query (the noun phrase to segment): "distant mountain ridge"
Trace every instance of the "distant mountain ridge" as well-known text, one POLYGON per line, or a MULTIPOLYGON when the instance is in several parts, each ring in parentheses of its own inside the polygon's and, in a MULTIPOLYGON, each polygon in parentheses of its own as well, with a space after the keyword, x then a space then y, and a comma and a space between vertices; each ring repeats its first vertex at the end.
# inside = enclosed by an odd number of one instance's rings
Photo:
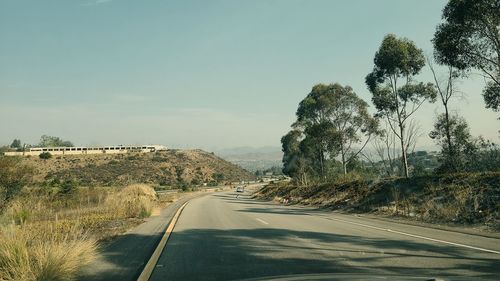
POLYGON ((276 166, 281 167, 283 154, 280 147, 267 146, 263 147, 239 147, 224 149, 219 150, 214 152, 222 158, 230 162, 240 166, 245 169, 249 171, 254 172, 258 170, 265 170, 276 166))

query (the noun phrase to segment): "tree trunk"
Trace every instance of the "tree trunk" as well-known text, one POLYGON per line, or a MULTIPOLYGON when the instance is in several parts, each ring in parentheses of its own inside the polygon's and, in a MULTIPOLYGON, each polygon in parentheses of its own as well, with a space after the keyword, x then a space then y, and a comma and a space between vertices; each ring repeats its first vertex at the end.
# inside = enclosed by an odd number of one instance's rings
POLYGON ((319 156, 320 160, 321 176, 323 180, 326 180, 325 166, 324 161, 325 163, 325 158, 324 153, 321 149, 320 154, 319 156))
POLYGON ((400 141, 402 153, 402 162, 404 173, 405 178, 409 178, 408 164, 407 159, 407 153, 404 140, 404 123, 403 125, 401 121, 399 124, 400 132, 400 141))
POLYGON ((346 177, 347 173, 347 166, 346 168, 347 164, 346 166, 345 154, 343 150, 343 148, 341 153, 342 157, 342 162, 343 172, 344 178, 346 177))
POLYGON ((456 171, 456 166, 453 147, 452 146, 451 136, 450 127, 449 113, 447 103, 443 103, 445 108, 445 118, 446 126, 445 131, 446 129, 446 136, 448 149, 448 165, 452 165, 452 167, 451 167, 453 171, 456 171))
MULTIPOLYGON (((399 135, 401 147, 402 155, 402 164, 405 178, 409 178, 408 166, 406 148, 405 144, 404 127, 404 121, 402 118, 402 111, 401 111, 399 102, 398 97, 397 85, 396 83, 397 79, 398 78, 394 77, 393 91, 397 114, 398 120, 398 124, 400 131, 400 135, 399 135)), ((407 84, 408 82, 409 78, 407 76, 407 84)))

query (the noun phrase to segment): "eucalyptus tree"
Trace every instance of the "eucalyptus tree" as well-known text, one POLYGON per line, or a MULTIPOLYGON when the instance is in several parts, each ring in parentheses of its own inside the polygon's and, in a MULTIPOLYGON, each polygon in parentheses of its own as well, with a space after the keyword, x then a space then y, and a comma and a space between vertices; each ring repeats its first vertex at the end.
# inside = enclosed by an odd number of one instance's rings
POLYGON ((333 159, 338 154, 337 133, 331 123, 324 120, 318 123, 312 123, 303 127, 304 137, 300 144, 300 149, 303 154, 309 161, 313 169, 312 172, 319 177, 323 181, 327 179, 328 173, 327 162, 333 159))
POLYGON ((309 170, 308 160, 305 156, 301 149, 301 142, 303 138, 303 133, 299 130, 293 129, 281 138, 283 157, 282 161, 283 163, 283 173, 298 180, 301 184, 306 185, 308 184, 308 179, 307 174, 309 170))
MULTIPOLYGON (((445 159, 443 161, 447 163, 446 167, 451 171, 457 171, 459 166, 457 161, 454 160, 460 155, 457 155, 458 151, 457 146, 461 144, 455 143, 452 133, 453 127, 457 117, 450 116, 450 109, 449 107, 451 99, 459 94, 456 85, 456 81, 460 75, 457 69, 451 65, 447 65, 446 77, 443 82, 439 79, 431 59, 427 58, 428 64, 433 76, 434 81, 439 97, 444 109, 444 113, 438 115, 438 120, 436 121, 435 128, 439 127, 443 133, 442 138, 437 142, 442 148, 442 155, 445 159)), ((434 138, 436 130, 435 130, 430 133, 430 137, 434 138)))
POLYGON ((39 142, 38 146, 43 147, 72 147, 74 146, 72 142, 68 141, 65 141, 58 137, 45 135, 42 135, 39 142))
POLYGON ((18 149, 22 147, 21 142, 22 141, 18 139, 14 139, 10 146, 12 148, 16 148, 18 149))
POLYGON ((442 147, 443 153, 449 153, 448 157, 444 157, 440 166, 438 172, 442 173, 464 171, 466 168, 467 158, 474 152, 475 148, 471 134, 467 123, 464 118, 457 115, 452 115, 447 118, 444 114, 438 116, 438 118, 434 125, 434 130, 430 133, 430 137, 436 140, 438 144, 442 147), (454 145, 449 148, 448 142, 449 140, 454 145))
POLYGON ((283 156, 282 160, 283 164, 283 173, 292 177, 296 175, 297 168, 295 163, 296 159, 300 153, 299 142, 300 144, 299 138, 302 133, 297 130, 291 130, 285 135, 281 138, 283 156))
POLYGON ((395 134, 399 141, 401 149, 401 159, 405 178, 409 178, 407 155, 410 145, 407 134, 407 124, 415 113, 425 101, 435 102, 437 94, 434 86, 430 83, 415 82, 414 78, 421 70, 425 64, 425 59, 422 50, 416 47, 413 42, 405 38, 398 38, 394 35, 390 34, 385 36, 379 49, 375 54, 373 71, 366 76, 366 83, 370 92, 372 93, 372 100, 378 112, 377 116, 382 117, 386 119, 392 132, 395 134))
POLYGON ((300 103, 297 112, 297 123, 307 128, 305 132, 314 131, 315 135, 319 135, 323 136, 323 142, 318 142, 325 153, 328 157, 333 158, 340 154, 340 160, 342 164, 344 176, 347 172, 347 168, 349 163, 355 159, 364 148, 374 134, 378 133, 378 121, 368 113, 368 105, 365 101, 358 97, 351 87, 347 86, 344 87, 337 83, 328 85, 322 84, 315 85, 310 93, 300 103), (317 126, 316 130, 311 129, 317 126))
POLYGON ((474 69, 478 69, 488 81, 483 93, 487 108, 491 108, 494 110, 500 110, 500 0, 450 0, 444 8, 442 16, 444 22, 437 26, 433 41, 435 51, 435 55, 439 63, 452 66, 461 70, 474 69))

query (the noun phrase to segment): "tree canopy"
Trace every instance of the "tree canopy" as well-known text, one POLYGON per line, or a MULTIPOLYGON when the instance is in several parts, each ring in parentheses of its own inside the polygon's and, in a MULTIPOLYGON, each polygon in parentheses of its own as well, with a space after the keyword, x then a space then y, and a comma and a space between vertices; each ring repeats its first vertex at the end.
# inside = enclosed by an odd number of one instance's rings
POLYGON ((334 162, 336 157, 340 158, 344 176, 347 172, 350 162, 354 160, 369 140, 372 135, 378 133, 378 121, 368 113, 368 104, 357 96, 351 87, 334 84, 318 84, 314 86, 309 94, 300 102, 296 113, 297 119, 291 131, 282 138, 284 173, 291 176, 298 175, 303 179, 303 173, 312 172, 323 180, 327 176, 330 163, 334 162), (307 165, 313 169, 307 170, 303 165, 307 165))
POLYGON ((68 141, 65 141, 58 137, 45 135, 42 135, 39 142, 38 146, 43 147, 72 147, 74 146, 72 142, 68 141))
POLYGON ((384 38, 379 49, 375 54, 373 71, 366 76, 366 83, 368 88, 372 94, 372 100, 378 112, 377 116, 384 117, 390 126, 392 131, 400 141, 404 174, 408 178, 408 165, 407 160, 408 140, 406 134, 406 124, 411 116, 416 112, 425 101, 435 102, 437 93, 434 87, 431 83, 417 83, 412 78, 419 73, 425 64, 425 58, 421 49, 417 48, 413 42, 405 38, 398 38, 392 34, 388 34, 384 38), (398 84, 402 80, 402 85, 398 84))
POLYGON ((14 139, 10 146, 12 148, 16 148, 18 149, 22 147, 21 140, 19 139, 14 139))
POLYGON ((450 0, 445 7, 442 15, 444 22, 437 26, 433 41, 435 52, 435 57, 439 63, 452 66, 461 70, 465 70, 473 68, 480 70, 489 81, 487 84, 483 93, 487 107, 491 108, 495 110, 500 110, 499 104, 500 92, 500 0, 450 0))
POLYGON ((433 139, 442 147, 442 163, 439 169, 439 172, 456 172, 464 170, 467 157, 474 149, 472 136, 467 123, 464 118, 457 115, 449 116, 447 121, 445 114, 440 114, 437 119, 434 125, 434 130, 428 135, 433 139), (450 147, 448 142, 452 142, 450 147))

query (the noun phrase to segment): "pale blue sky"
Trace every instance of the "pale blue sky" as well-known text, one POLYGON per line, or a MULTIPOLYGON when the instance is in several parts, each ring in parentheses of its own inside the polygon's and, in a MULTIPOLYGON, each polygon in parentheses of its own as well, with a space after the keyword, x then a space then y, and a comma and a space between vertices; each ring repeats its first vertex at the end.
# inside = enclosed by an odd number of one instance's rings
MULTIPOLYGON (((364 78, 373 66, 373 57, 385 34, 390 33, 410 38, 428 53, 432 52, 431 39, 446 1, 427 0, 357 1, 284 0, 252 1, 190 1, 74 0, 46 1, 0 0, 0 143, 10 143, 13 138, 21 138, 24 142, 35 143, 42 134, 56 135, 80 145, 99 144, 160 143, 178 147, 199 147, 210 149, 240 146, 280 146, 279 138, 288 131, 298 103, 314 84, 335 82, 351 85, 362 98, 370 102, 370 95, 364 84, 364 78)), ((480 94, 485 82, 477 77, 461 83, 466 99, 456 101, 453 107, 466 117, 476 135, 481 134, 498 142, 498 114, 486 110, 480 94)), ((417 114, 423 133, 418 146, 427 147, 433 143, 427 136, 436 113, 442 109, 436 104, 427 106, 417 114)), ((426 67, 420 79, 430 81, 429 71, 426 67)))

